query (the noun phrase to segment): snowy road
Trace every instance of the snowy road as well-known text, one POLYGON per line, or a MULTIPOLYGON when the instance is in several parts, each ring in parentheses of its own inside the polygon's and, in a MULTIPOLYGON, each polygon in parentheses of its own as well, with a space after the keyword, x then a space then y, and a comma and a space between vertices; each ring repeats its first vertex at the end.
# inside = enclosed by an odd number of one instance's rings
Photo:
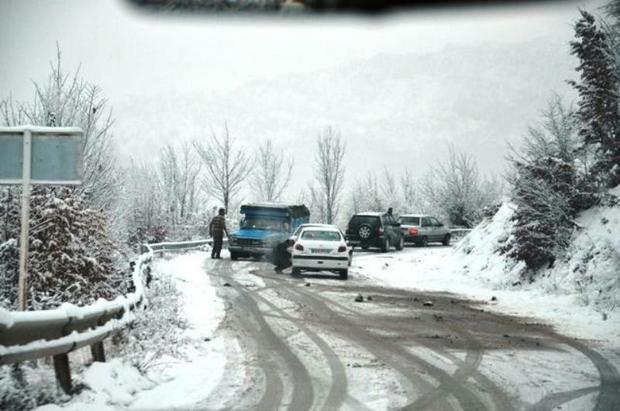
MULTIPOLYGON (((513 410, 550 410, 559 407, 564 410, 617 410, 620 406, 619 376, 612 363, 587 343, 559 335, 532 320, 490 313, 474 302, 459 299, 454 295, 418 292, 379 286, 368 277, 353 274, 346 283, 331 275, 311 274, 296 278, 286 274, 276 275, 269 264, 249 261, 207 260, 204 267, 227 307, 226 316, 218 332, 220 338, 231 341, 226 370, 244 369, 242 382, 237 371, 231 379, 223 378, 206 399, 195 404, 194 409, 312 409, 513 410), (354 301, 359 294, 364 298, 362 302, 354 301)), ((429 252, 413 248, 405 253, 429 252)), ((374 258, 366 253, 355 258, 374 258)))

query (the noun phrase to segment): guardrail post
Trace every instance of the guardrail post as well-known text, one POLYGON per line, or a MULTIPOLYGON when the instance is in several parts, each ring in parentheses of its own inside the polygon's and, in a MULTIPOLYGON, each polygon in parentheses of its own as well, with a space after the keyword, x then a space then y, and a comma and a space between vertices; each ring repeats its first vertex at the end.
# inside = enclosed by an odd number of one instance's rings
POLYGON ((72 389, 71 375, 70 370, 68 354, 64 353, 62 354, 54 355, 53 358, 55 374, 56 378, 62 389, 66 394, 70 393, 72 389))
POLYGON ((103 341, 100 341, 95 343, 90 346, 92 356, 94 361, 101 362, 106 362, 105 355, 103 341))

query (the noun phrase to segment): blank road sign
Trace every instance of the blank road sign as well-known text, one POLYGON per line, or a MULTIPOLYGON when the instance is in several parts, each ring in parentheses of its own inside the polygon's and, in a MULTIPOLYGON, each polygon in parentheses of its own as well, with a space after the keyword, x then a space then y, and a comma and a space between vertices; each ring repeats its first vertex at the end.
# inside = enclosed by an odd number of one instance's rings
MULTIPOLYGON (((31 184, 80 184, 82 176, 82 157, 81 130, 72 128, 44 128, 32 127, 31 132, 32 139, 31 148, 31 184)), ((20 184, 22 177, 24 138, 23 130, 16 132, 16 128, 0 128, 0 184, 20 184)))
POLYGON ((18 182, 21 180, 22 172, 23 150, 23 134, 7 134, 0 135, 0 180, 12 180, 18 182))

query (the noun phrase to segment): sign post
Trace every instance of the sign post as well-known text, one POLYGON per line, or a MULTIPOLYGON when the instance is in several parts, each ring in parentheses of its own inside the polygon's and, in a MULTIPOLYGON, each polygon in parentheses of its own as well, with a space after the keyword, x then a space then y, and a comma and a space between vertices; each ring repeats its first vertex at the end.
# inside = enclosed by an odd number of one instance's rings
POLYGON ((25 311, 27 307, 27 292, 30 204, 31 189, 33 184, 54 185, 81 185, 82 167, 82 131, 78 128, 73 128, 22 126, 20 127, 0 127, 0 184, 22 185, 20 252, 18 290, 18 302, 20 310, 25 311))

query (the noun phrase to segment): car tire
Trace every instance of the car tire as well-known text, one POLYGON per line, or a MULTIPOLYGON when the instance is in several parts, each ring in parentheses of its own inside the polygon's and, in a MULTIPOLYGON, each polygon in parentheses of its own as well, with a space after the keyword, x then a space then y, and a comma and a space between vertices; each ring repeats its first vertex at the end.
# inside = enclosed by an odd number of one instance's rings
POLYGON ((339 271, 339 275, 341 280, 347 280, 348 278, 348 269, 344 269, 339 271))
POLYGON ((352 265, 353 251, 352 249, 349 254, 348 266, 350 267, 352 265))
POLYGON ((235 252, 232 252, 231 250, 230 255, 231 260, 235 261, 239 258, 239 254, 235 252))
POLYGON ((358 235, 362 241, 370 239, 372 235, 372 228, 370 225, 366 224, 362 224, 358 229, 358 235))
POLYGON ((442 242, 443 245, 445 246, 449 246, 450 244, 451 237, 450 234, 446 234, 443 239, 442 242))
POLYGON ((396 246, 396 250, 400 251, 403 250, 404 246, 404 238, 401 236, 396 246))
POLYGON ((300 276, 301 274, 301 269, 298 267, 293 267, 292 270, 292 276, 300 276))
POLYGON ((384 252, 388 252, 390 248, 390 244, 388 239, 386 238, 381 246, 381 251, 384 252))

